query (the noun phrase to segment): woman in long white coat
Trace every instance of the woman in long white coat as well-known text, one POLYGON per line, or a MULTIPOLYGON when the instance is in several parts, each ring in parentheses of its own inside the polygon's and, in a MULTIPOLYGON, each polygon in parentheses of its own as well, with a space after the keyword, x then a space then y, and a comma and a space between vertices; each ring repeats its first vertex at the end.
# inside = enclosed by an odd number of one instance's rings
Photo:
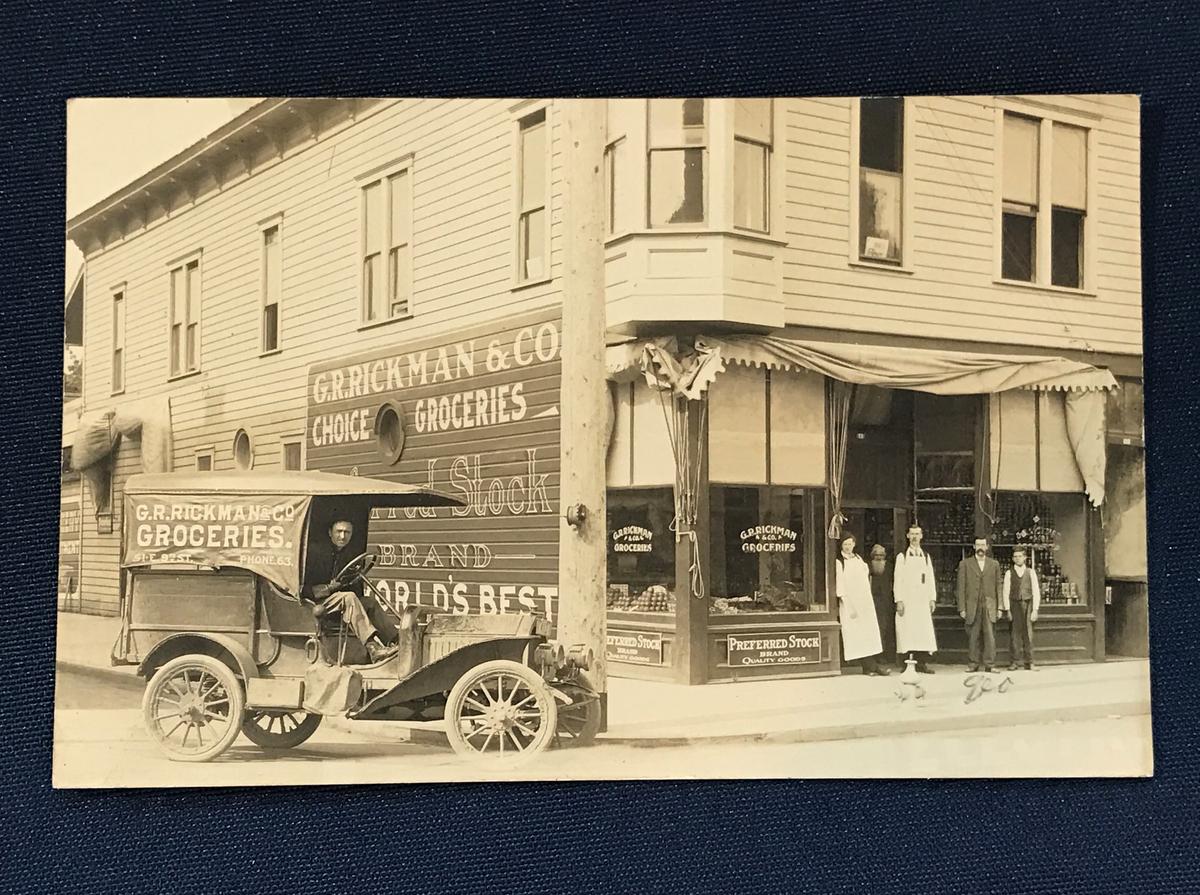
POLYGON ((883 650, 870 584, 869 569, 865 561, 854 552, 856 541, 853 535, 846 535, 841 542, 841 550, 835 561, 835 589, 838 600, 844 660, 863 659, 863 669, 868 674, 887 675, 889 671, 876 659, 883 650))
POLYGON ((924 673, 933 673, 927 662, 937 649, 933 617, 937 596, 934 569, 930 556, 921 547, 922 529, 914 523, 908 530, 909 547, 896 556, 894 567, 894 599, 896 607, 897 651, 901 658, 912 653, 917 661, 917 670, 924 673))

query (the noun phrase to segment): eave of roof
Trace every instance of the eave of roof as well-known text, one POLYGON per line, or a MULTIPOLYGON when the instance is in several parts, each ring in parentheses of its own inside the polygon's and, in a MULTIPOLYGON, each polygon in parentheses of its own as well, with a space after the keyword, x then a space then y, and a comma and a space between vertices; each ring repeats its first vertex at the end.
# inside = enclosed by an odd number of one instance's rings
POLYGON ((135 180, 71 218, 67 223, 67 235, 72 238, 77 230, 182 168, 199 160, 233 137, 250 128, 257 122, 291 102, 289 98, 269 98, 253 106, 208 135, 170 158, 135 180))

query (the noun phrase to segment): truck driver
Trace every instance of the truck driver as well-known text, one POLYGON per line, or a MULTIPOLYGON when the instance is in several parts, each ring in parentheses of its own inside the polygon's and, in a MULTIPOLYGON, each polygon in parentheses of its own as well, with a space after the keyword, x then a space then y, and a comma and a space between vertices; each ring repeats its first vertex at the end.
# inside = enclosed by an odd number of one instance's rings
POLYGON ((343 569, 353 557, 347 549, 354 532, 353 523, 341 519, 330 526, 328 542, 322 541, 312 544, 306 564, 306 584, 300 596, 314 604, 313 612, 318 619, 330 613, 340 614, 354 635, 366 648, 373 662, 381 661, 395 654, 399 649, 394 646, 389 647, 383 642, 360 597, 349 588, 351 581, 341 578, 343 569))

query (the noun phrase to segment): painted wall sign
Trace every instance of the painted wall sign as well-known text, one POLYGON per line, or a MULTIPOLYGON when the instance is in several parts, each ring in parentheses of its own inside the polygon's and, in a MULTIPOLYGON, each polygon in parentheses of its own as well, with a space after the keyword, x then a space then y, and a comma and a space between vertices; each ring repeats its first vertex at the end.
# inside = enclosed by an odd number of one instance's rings
POLYGON ((395 609, 416 604, 459 614, 535 611, 553 620, 556 615, 559 523, 560 309, 551 308, 360 355, 311 366, 308 377, 307 467, 430 486, 463 498, 465 506, 442 509, 379 509, 371 514, 370 541, 381 556, 373 574, 384 600, 395 609))
POLYGON ((794 552, 797 548, 797 532, 787 527, 773 524, 768 524, 751 527, 740 532, 741 551, 747 553, 782 552, 794 552))
POLYGON ((821 636, 819 630, 780 634, 731 635, 727 636, 728 664, 735 666, 753 666, 815 663, 821 661, 821 636))
POLYGON ((606 655, 607 659, 630 664, 649 665, 663 665, 662 633, 636 632, 610 630, 607 632, 606 655))
POLYGON ((611 533, 612 550, 617 553, 652 553, 653 531, 646 527, 635 525, 629 525, 617 529, 611 533))

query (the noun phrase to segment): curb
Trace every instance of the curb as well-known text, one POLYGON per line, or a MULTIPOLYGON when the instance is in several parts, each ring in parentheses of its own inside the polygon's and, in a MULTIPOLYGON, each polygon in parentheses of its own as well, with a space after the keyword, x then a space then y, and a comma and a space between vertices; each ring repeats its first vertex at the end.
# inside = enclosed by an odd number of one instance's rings
POLYGON ((103 679, 108 683, 140 691, 144 688, 145 683, 131 667, 128 671, 115 668, 107 668, 81 663, 66 661, 55 661, 56 673, 63 673, 81 675, 103 679))
MULTIPOLYGON (((697 745, 724 745, 746 743, 795 744, 1003 727, 1060 721, 1096 720, 1112 716, 1137 716, 1150 714, 1150 702, 1140 700, 1124 702, 1067 707, 1037 708, 944 717, 896 718, 852 724, 773 731, 675 736, 647 736, 643 737, 598 735, 596 744, 649 748, 697 745)), ((325 722, 336 729, 378 741, 445 747, 449 745, 444 732, 435 728, 407 726, 404 722, 349 721, 343 718, 327 718, 325 722), (388 725, 373 729, 371 725, 388 725)))
POLYGON ((897 718, 853 724, 752 733, 647 737, 614 736, 600 735, 596 742, 643 748, 708 744, 730 744, 754 742, 777 744, 790 744, 871 738, 1013 726, 1060 721, 1096 720, 1112 716, 1137 716, 1150 714, 1150 704, 1146 701, 1128 702, 1068 707, 1026 709, 990 713, 986 715, 914 718, 897 718))

